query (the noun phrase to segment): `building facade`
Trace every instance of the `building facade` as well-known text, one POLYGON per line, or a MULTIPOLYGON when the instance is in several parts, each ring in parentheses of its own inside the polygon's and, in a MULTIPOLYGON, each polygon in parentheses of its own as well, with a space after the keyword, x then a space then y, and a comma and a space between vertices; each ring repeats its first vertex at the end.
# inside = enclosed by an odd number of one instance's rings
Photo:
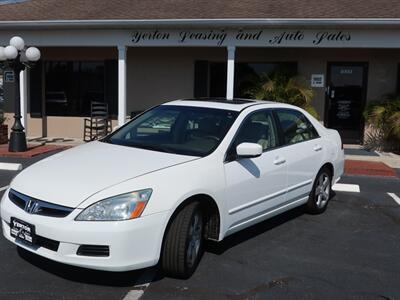
MULTIPOLYGON (((346 142, 362 143, 365 126, 362 113, 367 102, 382 99, 388 94, 397 93, 399 88, 400 38, 400 5, 393 1, 386 0, 378 5, 369 1, 356 1, 349 6, 331 0, 315 4, 316 10, 312 11, 310 1, 281 1, 282 6, 289 5, 295 11, 289 12, 266 1, 223 1, 227 6, 220 7, 213 1, 180 1, 172 2, 163 0, 145 1, 85 1, 80 7, 78 1, 59 1, 29 0, 0 2, 0 45, 7 45, 10 38, 16 35, 23 37, 28 45, 38 46, 42 54, 41 60, 31 69, 21 74, 23 119, 29 136, 69 137, 82 138, 84 118, 89 115, 91 101, 107 102, 114 125, 121 125, 132 115, 166 101, 178 98, 207 97, 243 97, 250 82, 265 74, 281 70, 304 77, 315 91, 312 103, 324 125, 339 130, 346 142), (333 12, 327 9, 333 5, 337 6, 333 12)), ((4 110, 9 114, 8 122, 12 122, 12 101, 5 99, 4 110)))

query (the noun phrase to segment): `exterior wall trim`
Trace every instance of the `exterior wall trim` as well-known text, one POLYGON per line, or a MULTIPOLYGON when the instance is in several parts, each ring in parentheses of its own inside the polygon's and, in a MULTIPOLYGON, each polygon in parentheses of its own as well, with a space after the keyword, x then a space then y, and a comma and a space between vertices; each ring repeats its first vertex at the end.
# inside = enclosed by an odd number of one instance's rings
POLYGON ((232 46, 241 47, 262 47, 315 48, 400 48, 400 42, 399 38, 400 29, 353 29, 347 28, 343 29, 333 28, 303 29, 299 27, 292 29, 277 29, 266 27, 261 27, 249 29, 234 28, 226 29, 222 27, 217 29, 208 27, 194 29, 182 26, 180 30, 176 29, 82 29, 77 28, 44 30, 1 30, 0 35, 0 44, 7 44, 12 36, 17 35, 23 36, 27 44, 31 44, 40 47, 115 47, 120 44, 129 47, 224 47, 232 46))
POLYGON ((201 26, 216 27, 225 26, 234 27, 239 26, 243 27, 264 26, 309 26, 311 27, 318 26, 389 26, 400 27, 400 18, 306 18, 281 19, 275 18, 252 18, 250 19, 149 19, 127 20, 109 19, 111 20, 46 20, 24 21, 17 20, 13 21, 0 21, 0 25, 3 29, 34 28, 50 28, 82 27, 86 28, 91 27, 107 27, 114 28, 130 26, 135 27, 140 27, 157 26, 161 27, 178 26, 201 26))

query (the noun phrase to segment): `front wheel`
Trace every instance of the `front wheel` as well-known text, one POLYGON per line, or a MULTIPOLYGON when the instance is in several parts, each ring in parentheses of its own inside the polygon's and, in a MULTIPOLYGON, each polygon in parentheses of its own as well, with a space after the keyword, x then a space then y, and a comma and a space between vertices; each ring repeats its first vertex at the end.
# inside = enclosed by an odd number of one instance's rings
POLYGON ((331 188, 332 176, 330 171, 328 168, 324 168, 319 171, 316 177, 312 190, 309 196, 309 199, 307 203, 307 211, 312 214, 318 214, 323 213, 326 209, 331 196, 331 192, 332 192, 331 188))
POLYGON ((180 278, 189 278, 195 270, 199 262, 203 252, 203 245, 204 241, 203 234, 204 225, 203 218, 203 213, 198 202, 194 202, 185 206, 176 214, 169 227, 166 234, 161 259, 161 265, 164 272, 170 276, 180 278))

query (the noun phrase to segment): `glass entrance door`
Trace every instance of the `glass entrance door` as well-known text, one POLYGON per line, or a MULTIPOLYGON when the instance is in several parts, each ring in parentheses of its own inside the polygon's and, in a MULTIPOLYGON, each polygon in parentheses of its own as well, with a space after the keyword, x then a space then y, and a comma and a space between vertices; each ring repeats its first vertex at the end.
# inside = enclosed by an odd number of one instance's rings
POLYGON ((326 100, 326 126, 338 130, 344 143, 361 143, 364 124, 362 114, 365 104, 367 80, 367 63, 328 63, 328 81, 326 100))

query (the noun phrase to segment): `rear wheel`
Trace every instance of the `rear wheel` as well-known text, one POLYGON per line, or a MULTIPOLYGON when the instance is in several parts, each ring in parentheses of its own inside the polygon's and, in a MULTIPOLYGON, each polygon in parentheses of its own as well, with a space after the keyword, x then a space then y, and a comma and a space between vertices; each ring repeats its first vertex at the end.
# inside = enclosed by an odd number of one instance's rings
POLYGON ((173 277, 184 278, 190 277, 195 270, 199 262, 203 252, 203 245, 204 241, 203 234, 204 225, 203 218, 203 213, 198 202, 193 202, 182 208, 176 215, 172 221, 166 233, 161 259, 161 265, 164 272, 168 275, 173 277))
POLYGON ((309 196, 309 199, 307 203, 307 210, 309 213, 316 214, 323 213, 326 209, 331 196, 331 191, 332 174, 328 168, 324 168, 319 171, 316 177, 313 188, 309 196))

